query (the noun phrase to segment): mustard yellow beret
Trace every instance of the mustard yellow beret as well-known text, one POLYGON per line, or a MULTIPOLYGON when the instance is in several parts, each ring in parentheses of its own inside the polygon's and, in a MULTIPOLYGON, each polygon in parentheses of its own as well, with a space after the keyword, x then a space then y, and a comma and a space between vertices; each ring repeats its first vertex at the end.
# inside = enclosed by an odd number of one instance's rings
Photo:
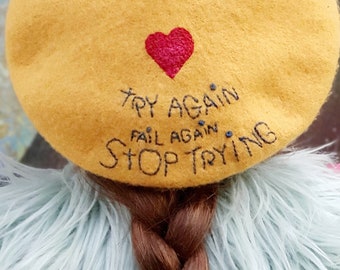
POLYGON ((7 60, 14 88, 24 109, 38 130, 55 149, 74 163, 91 172, 109 179, 135 185, 168 188, 190 187, 216 182, 246 169, 277 153, 306 129, 316 116, 331 87, 336 70, 339 51, 339 19, 336 0, 276 0, 180 1, 166 0, 162 1, 48 0, 11 0, 7 16, 6 39, 7 60))

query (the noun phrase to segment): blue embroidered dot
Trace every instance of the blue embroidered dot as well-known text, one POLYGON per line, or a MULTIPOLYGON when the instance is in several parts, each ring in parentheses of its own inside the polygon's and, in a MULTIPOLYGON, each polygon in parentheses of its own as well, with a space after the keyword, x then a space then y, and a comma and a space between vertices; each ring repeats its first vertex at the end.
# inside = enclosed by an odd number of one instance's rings
POLYGON ((227 131, 225 134, 227 138, 231 138, 233 136, 233 132, 231 131, 227 131))
POLYGON ((212 83, 210 85, 210 89, 213 91, 215 91, 217 88, 216 84, 212 83))
POLYGON ((201 126, 204 126, 205 125, 205 121, 203 120, 201 120, 197 123, 201 126))
POLYGON ((147 133, 149 133, 153 130, 152 129, 151 127, 147 127, 146 129, 147 133))

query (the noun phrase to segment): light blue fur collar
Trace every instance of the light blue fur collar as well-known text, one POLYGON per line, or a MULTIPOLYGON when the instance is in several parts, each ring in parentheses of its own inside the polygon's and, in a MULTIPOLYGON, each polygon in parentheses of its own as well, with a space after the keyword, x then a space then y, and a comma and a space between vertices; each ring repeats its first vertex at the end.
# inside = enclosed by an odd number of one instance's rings
MULTIPOLYGON (((340 175, 325 166, 333 161, 329 155, 319 154, 314 151, 305 150, 278 155, 247 171, 234 177, 226 182, 220 193, 217 212, 211 233, 207 236, 206 245, 211 270, 232 269, 256 270, 275 269, 293 270, 298 269, 340 269, 340 175)), ((62 270, 123 270, 138 269, 132 252, 129 228, 129 214, 124 207, 99 200, 96 191, 87 184, 83 172, 70 164, 62 171, 32 169, 0 155, 0 197, 0 270, 43 269, 62 270)))

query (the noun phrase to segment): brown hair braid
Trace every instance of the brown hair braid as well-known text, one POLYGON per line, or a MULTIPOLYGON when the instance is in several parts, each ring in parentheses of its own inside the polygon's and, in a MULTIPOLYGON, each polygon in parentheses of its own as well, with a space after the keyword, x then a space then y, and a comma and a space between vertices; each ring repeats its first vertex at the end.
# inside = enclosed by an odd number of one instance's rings
POLYGON ((218 185, 217 184, 194 188, 190 188, 179 190, 164 190, 141 187, 130 186, 91 175, 91 179, 101 187, 101 192, 111 200, 120 202, 126 206, 130 211, 132 217, 131 226, 132 241, 135 255, 138 262, 142 270, 178 270, 182 269, 189 270, 208 270, 208 260, 204 245, 204 240, 206 235, 210 228, 212 219, 215 211, 218 185))

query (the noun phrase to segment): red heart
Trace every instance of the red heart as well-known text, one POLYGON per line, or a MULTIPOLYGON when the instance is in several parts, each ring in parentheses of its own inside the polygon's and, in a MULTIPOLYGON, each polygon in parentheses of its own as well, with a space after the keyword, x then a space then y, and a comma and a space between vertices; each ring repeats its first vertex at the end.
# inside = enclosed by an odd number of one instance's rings
POLYGON ((166 35, 160 32, 158 32, 149 35, 145 42, 146 51, 154 60, 166 73, 170 78, 174 78, 179 71, 192 54, 194 50, 194 43, 193 39, 191 35, 186 29, 182 28, 176 28, 171 31, 169 35, 166 35))

